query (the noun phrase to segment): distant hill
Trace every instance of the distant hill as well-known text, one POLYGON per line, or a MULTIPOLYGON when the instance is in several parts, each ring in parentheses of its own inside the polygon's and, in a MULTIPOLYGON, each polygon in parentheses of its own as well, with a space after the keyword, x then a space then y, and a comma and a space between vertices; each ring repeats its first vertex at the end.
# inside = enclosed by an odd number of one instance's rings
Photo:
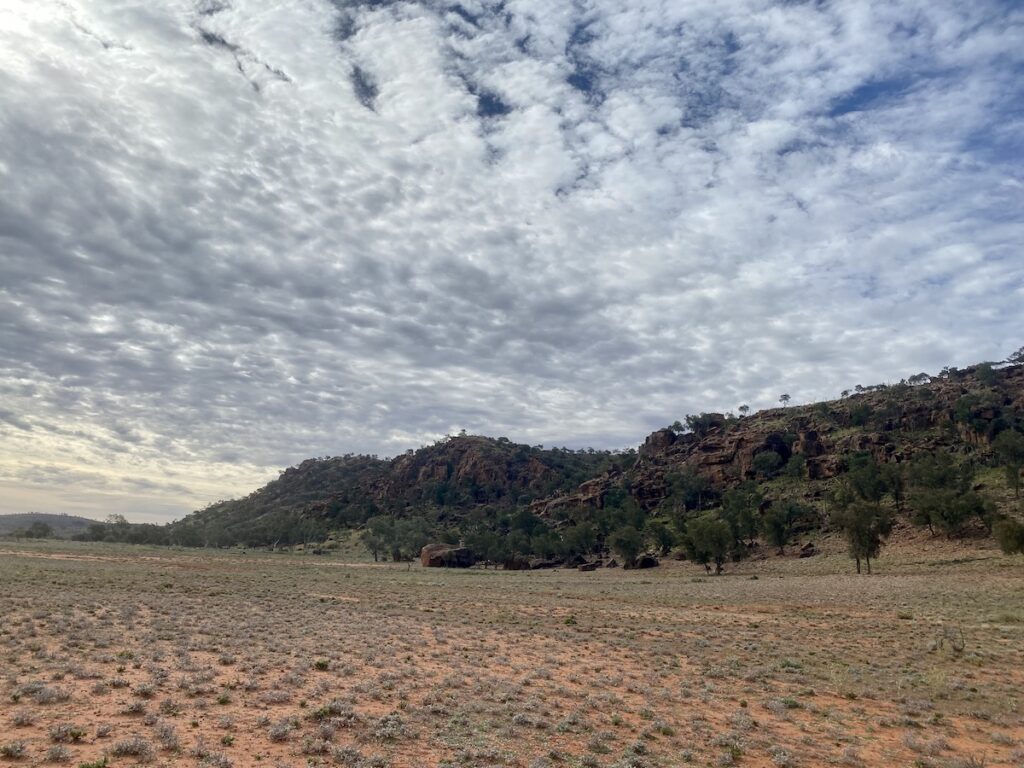
POLYGON ((19 513, 13 514, 0 515, 0 536, 5 536, 28 530, 34 524, 44 524, 49 526, 55 538, 69 538, 85 532, 90 524, 97 522, 83 517, 61 514, 32 513, 19 513))

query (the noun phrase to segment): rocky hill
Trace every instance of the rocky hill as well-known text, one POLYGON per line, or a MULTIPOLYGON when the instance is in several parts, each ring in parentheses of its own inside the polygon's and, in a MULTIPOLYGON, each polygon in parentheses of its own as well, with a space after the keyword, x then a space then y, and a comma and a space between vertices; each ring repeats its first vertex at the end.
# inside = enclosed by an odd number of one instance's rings
POLYGON ((636 452, 547 449, 463 433, 389 459, 354 455, 308 459, 245 498, 218 502, 166 527, 107 528, 103 538, 194 546, 286 544, 321 541, 337 529, 359 529, 375 556, 407 557, 429 538, 469 542, 495 562, 526 552, 550 562, 601 551, 616 539, 628 551, 630 541, 664 552, 687 541, 690 520, 711 514, 710 522, 729 520, 732 555, 743 555, 772 518, 784 513, 783 530, 796 532, 800 525, 827 528, 834 495, 856 468, 886 475, 888 502, 900 516, 936 521, 936 528, 961 533, 968 518, 989 531, 997 515, 1018 515, 1016 501, 1003 477, 1018 479, 1024 462, 1024 365, 981 364, 962 370, 946 369, 934 377, 921 373, 894 385, 859 386, 832 401, 770 409, 749 415, 706 413, 691 415, 651 434, 636 452), (927 514, 904 504, 904 485, 946 492, 927 514), (1008 459, 992 447, 997 436, 1016 439, 1020 456, 1008 459), (912 477, 921 457, 939 462, 929 481, 912 477))
POLYGON ((513 443, 505 438, 458 435, 390 459, 355 455, 310 459, 283 471, 278 479, 242 499, 218 502, 170 525, 171 541, 190 545, 221 542, 258 544, 307 540, 335 527, 356 527, 375 515, 426 518, 432 523, 456 521, 468 510, 483 506, 511 509, 525 506, 536 499, 572 489, 594 475, 614 466, 618 472, 635 459, 635 453, 615 454, 607 451, 552 449, 513 443))
POLYGON ((836 400, 761 411, 744 417, 711 413, 689 418, 693 428, 666 428, 650 434, 640 448, 637 462, 626 472, 611 471, 585 482, 572 492, 536 501, 531 507, 540 516, 557 517, 587 509, 601 509, 614 489, 624 488, 643 510, 653 510, 677 493, 678 477, 697 476, 705 480, 712 491, 720 492, 747 480, 764 481, 787 470, 786 476, 803 482, 805 495, 820 495, 820 487, 847 470, 851 454, 868 454, 881 464, 906 462, 916 455, 943 451, 973 457, 984 464, 991 459, 990 445, 994 436, 1005 429, 1024 429, 1024 364, 1000 368, 985 364, 961 370, 946 370, 934 378, 922 373, 898 384, 858 387, 836 400))

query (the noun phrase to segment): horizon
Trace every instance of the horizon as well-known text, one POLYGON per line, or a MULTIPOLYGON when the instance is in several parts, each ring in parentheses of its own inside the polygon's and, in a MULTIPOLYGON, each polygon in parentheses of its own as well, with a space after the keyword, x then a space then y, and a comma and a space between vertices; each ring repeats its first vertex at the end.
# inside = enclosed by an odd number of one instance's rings
POLYGON ((766 0, 560 4, 523 0, 511 4, 345 3, 327 0, 109 4, 12 1, 0 13, 0 353, 0 513, 38 512, 166 523, 217 500, 243 496, 305 458, 350 452, 394 456, 461 430, 537 445, 620 450, 686 413, 770 408, 784 391, 804 403, 834 399, 843 388, 1006 357, 1024 325, 1024 118, 1024 10, 1005 1, 799 4, 766 0))

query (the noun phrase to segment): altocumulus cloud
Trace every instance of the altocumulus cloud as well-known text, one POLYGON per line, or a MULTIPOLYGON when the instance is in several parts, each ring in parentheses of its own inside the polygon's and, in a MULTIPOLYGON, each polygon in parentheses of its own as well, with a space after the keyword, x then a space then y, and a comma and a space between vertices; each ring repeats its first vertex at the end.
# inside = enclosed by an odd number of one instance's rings
POLYGON ((7 0, 0 9, 0 342, 0 512, 45 509, 163 519, 252 487, 305 456, 360 451, 393 454, 460 428, 532 442, 622 447, 689 411, 770 405, 783 390, 799 401, 835 395, 840 388, 1007 355, 1024 327, 1024 169, 1024 12, 1017 3, 943 0, 792 2, 698 0, 390 2, 386 0, 7 0))

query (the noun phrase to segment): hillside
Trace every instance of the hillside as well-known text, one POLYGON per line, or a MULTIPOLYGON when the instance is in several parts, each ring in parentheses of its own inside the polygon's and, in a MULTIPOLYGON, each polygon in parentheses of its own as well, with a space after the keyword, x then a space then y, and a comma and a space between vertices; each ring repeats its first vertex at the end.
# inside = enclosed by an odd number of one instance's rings
POLYGON ((356 455, 310 459, 283 471, 278 479, 242 499, 218 502, 169 526, 170 540, 187 545, 218 543, 294 543, 322 537, 329 529, 359 526, 373 516, 422 517, 432 524, 454 524, 469 511, 484 506, 509 510, 561 491, 568 491, 601 471, 635 460, 635 454, 617 455, 607 451, 548 449, 513 443, 505 438, 458 435, 388 460, 356 455))
POLYGON ((48 525, 54 538, 70 538, 76 535, 84 533, 95 521, 87 518, 63 514, 34 513, 0 514, 0 536, 15 535, 21 532, 26 532, 35 524, 48 525))
POLYGON ((552 564, 614 550, 631 562, 638 553, 676 551, 706 562, 764 554, 769 540, 778 551, 802 533, 835 531, 839 515, 870 506, 880 527, 919 525, 951 537, 989 536, 998 520, 1019 516, 1020 469, 1024 462, 1024 365, 981 364, 962 370, 946 369, 934 377, 921 373, 894 385, 859 386, 832 401, 764 410, 750 415, 706 413, 690 415, 648 436, 639 450, 622 453, 523 446, 504 439, 460 434, 390 459, 353 455, 308 459, 245 498, 218 502, 167 526, 106 527, 103 538, 196 546, 273 546, 327 541, 335 530, 358 530, 375 557, 410 558, 428 541, 464 542, 485 559, 513 564, 529 556, 552 564), (698 539, 711 541, 712 550, 699 549, 698 539))
POLYGON ((650 434, 640 448, 638 461, 628 472, 607 474, 584 484, 574 491, 537 502, 531 508, 542 516, 562 516, 573 510, 603 507, 609 494, 623 487, 644 510, 653 510, 687 491, 679 486, 694 475, 704 479, 712 493, 719 493, 744 481, 760 481, 774 495, 795 493, 807 498, 820 498, 830 481, 847 471, 851 454, 867 454, 880 464, 906 464, 916 455, 947 452, 985 464, 992 463, 991 443, 996 434, 1007 429, 1024 430, 1024 364, 999 369, 977 366, 932 377, 921 374, 897 385, 859 387, 840 399, 799 406, 769 409, 744 417, 706 413, 690 418, 692 429, 666 428, 650 434), (754 465, 759 455, 777 456, 775 469, 760 470, 754 465))

